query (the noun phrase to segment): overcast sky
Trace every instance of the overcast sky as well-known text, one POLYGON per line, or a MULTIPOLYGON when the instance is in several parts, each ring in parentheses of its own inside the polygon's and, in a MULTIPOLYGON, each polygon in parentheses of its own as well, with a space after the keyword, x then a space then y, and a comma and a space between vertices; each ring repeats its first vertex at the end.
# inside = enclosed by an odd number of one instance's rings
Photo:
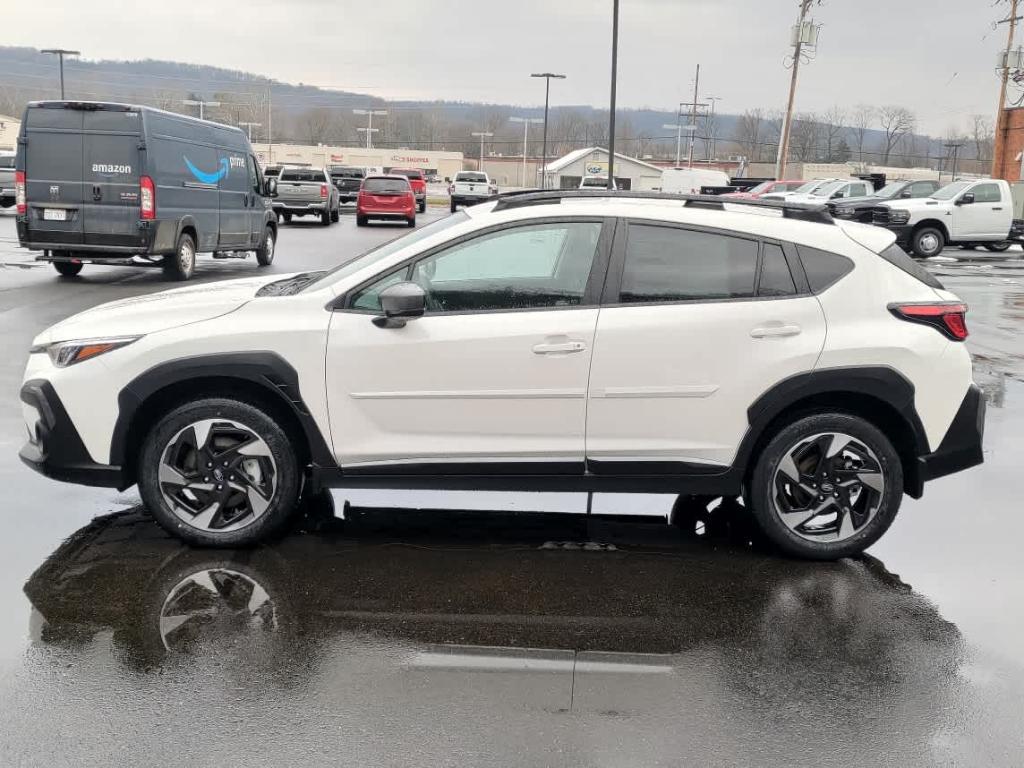
MULTIPOLYGON (((443 99, 528 104, 543 103, 542 82, 527 77, 533 71, 565 72, 567 81, 552 83, 552 103, 608 105, 611 0, 181 0, 141 4, 116 0, 35 0, 6 5, 2 38, 7 45, 80 48, 86 58, 157 58, 243 69, 279 79, 376 94, 385 98, 443 99)), ((826 0, 813 14, 823 25, 817 58, 802 70, 797 110, 823 110, 833 105, 900 103, 917 112, 923 130, 942 135, 951 124, 966 128, 969 114, 994 112, 999 90, 993 67, 997 51, 1005 44, 1006 25, 993 32, 992 23, 1007 11, 994 0, 826 0)), ((619 106, 673 108, 676 102, 692 98, 694 64, 702 63, 701 94, 721 97, 719 111, 738 113, 749 107, 782 108, 790 75, 782 65, 798 0, 620 0, 619 106)))

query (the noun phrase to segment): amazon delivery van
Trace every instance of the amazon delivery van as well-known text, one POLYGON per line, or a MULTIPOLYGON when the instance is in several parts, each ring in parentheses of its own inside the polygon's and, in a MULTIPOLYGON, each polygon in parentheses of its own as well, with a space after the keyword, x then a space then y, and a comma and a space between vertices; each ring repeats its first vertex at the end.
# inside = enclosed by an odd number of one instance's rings
POLYGON ((22 247, 43 252, 36 259, 52 262, 62 276, 78 275, 83 263, 162 266, 169 277, 186 280, 194 270, 196 253, 212 253, 219 257, 244 256, 254 250, 261 266, 271 263, 277 230, 270 199, 275 182, 264 180, 247 137, 240 129, 143 106, 94 102, 48 101, 30 103, 26 108, 18 141, 15 176, 18 238, 22 247))

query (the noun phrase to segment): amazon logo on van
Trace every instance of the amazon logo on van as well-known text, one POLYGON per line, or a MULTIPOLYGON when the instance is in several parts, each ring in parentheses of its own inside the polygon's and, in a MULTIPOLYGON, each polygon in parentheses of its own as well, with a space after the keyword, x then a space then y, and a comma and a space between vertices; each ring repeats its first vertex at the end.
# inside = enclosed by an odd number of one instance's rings
POLYGON ((182 157, 189 171, 197 181, 207 184, 216 184, 229 175, 231 168, 245 168, 245 159, 242 157, 232 156, 228 158, 221 158, 215 171, 205 171, 195 165, 186 155, 182 157))
POLYGON ((110 164, 94 163, 92 166, 92 172, 104 174, 132 174, 132 165, 118 165, 110 164))

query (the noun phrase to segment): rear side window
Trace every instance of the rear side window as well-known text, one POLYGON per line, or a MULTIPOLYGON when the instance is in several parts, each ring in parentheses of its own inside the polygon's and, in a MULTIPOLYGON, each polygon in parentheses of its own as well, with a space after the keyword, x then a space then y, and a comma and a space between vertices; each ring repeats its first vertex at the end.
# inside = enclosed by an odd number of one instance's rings
POLYGON ((362 189, 367 192, 372 193, 400 193, 408 191, 411 188, 408 180, 395 178, 368 178, 362 182, 362 189))
POLYGON ((722 299, 752 297, 755 293, 758 251, 758 242, 729 236, 660 226, 633 225, 629 228, 620 298, 623 303, 722 299))
POLYGON ((287 169, 281 171, 279 178, 282 182, 286 181, 305 182, 324 182, 327 180, 323 171, 305 170, 293 170, 287 169))
POLYGON ((758 296, 791 296, 797 293, 796 287, 782 248, 774 244, 766 243, 764 246, 762 266, 758 288, 758 296))
POLYGON ((882 258, 931 288, 938 289, 944 289, 943 285, 935 276, 905 253, 899 246, 894 243, 879 253, 882 258))
POLYGON ((854 265, 851 260, 841 255, 801 245, 797 245, 798 251, 812 292, 817 293, 824 291, 851 271, 854 265))

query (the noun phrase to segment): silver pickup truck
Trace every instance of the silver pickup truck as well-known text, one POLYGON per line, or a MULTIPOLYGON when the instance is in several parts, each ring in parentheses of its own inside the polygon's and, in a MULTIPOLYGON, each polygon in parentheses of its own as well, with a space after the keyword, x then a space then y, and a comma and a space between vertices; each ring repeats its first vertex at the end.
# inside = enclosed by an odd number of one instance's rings
POLYGON ((286 168, 282 169, 277 179, 276 191, 272 201, 273 210, 279 219, 290 222, 293 216, 319 216, 322 225, 328 226, 333 222, 339 221, 339 192, 324 169, 298 168, 286 168))
POLYGON ((15 182, 15 153, 8 151, 0 151, 0 207, 8 208, 14 205, 16 201, 15 182))

